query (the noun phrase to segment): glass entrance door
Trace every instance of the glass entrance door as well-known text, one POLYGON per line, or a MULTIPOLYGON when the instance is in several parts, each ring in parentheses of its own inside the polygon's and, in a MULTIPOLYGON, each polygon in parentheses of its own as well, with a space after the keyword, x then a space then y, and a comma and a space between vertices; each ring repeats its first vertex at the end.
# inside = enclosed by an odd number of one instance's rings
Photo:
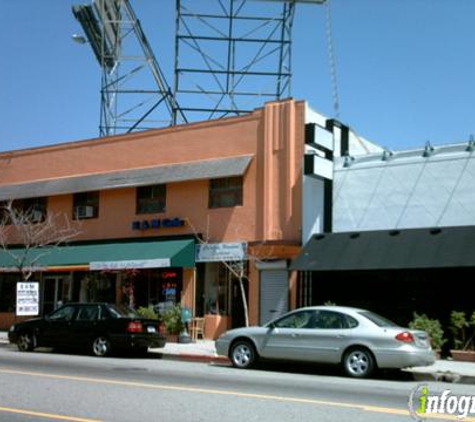
POLYGON ((69 275, 50 275, 43 278, 43 300, 42 311, 43 315, 47 314, 56 309, 64 303, 71 300, 72 287, 71 278, 69 275))

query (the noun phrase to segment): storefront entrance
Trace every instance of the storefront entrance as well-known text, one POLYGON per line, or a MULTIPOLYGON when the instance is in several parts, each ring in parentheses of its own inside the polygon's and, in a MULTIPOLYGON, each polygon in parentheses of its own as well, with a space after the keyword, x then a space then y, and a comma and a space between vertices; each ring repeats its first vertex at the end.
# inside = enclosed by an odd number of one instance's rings
POLYGON ((443 324, 448 325, 451 310, 464 311, 471 315, 475 308, 472 297, 467 290, 467 283, 475 279, 475 267, 463 268, 452 268, 401 270, 343 271, 303 272, 299 273, 298 306, 322 305, 329 302, 338 305, 359 307, 369 309, 385 316, 404 326, 413 319, 413 312, 424 313, 430 317, 439 319, 443 324))
POLYGON ((64 303, 71 301, 72 297, 72 279, 70 275, 47 275, 43 277, 42 307, 41 312, 44 315, 53 311, 64 303))

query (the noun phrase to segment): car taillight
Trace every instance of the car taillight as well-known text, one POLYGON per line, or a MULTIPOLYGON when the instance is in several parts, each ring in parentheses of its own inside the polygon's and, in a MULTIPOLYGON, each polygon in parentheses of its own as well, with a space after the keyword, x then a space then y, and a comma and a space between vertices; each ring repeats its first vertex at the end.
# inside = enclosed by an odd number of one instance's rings
POLYGON ((396 335, 395 339, 402 342, 407 343, 412 343, 415 341, 414 337, 411 333, 406 331, 407 332, 402 332, 396 335))
POLYGON ((127 327, 127 332, 135 333, 139 333, 143 332, 143 324, 140 322, 130 322, 127 327))

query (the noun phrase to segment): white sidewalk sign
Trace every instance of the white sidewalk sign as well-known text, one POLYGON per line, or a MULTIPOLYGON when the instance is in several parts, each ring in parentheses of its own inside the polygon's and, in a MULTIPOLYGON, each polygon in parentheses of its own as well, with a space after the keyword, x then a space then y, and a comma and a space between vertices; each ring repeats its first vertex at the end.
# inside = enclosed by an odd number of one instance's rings
POLYGON ((17 283, 16 313, 17 316, 35 316, 39 315, 39 282, 35 281, 23 281, 17 283))

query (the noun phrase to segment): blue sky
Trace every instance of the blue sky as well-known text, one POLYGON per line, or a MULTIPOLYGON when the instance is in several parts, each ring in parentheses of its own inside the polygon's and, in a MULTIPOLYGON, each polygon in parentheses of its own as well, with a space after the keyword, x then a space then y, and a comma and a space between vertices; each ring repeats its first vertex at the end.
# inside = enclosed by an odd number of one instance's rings
MULTIPOLYGON (((392 150, 421 147, 428 141, 434 144, 465 142, 475 130, 475 0, 332 0, 333 36, 340 101, 340 120, 348 124, 363 136, 392 150)), ((0 152, 98 137, 100 96, 100 69, 88 46, 72 43, 71 34, 82 32, 71 12, 71 5, 90 0, 0 0, 2 11, 0 15, 0 117, 0 152)), ((320 6, 299 5, 295 18, 293 56, 293 98, 307 100, 313 108, 330 117, 334 115, 325 29, 325 9, 320 6)), ((131 0, 171 85, 173 77, 175 0, 131 0)))

